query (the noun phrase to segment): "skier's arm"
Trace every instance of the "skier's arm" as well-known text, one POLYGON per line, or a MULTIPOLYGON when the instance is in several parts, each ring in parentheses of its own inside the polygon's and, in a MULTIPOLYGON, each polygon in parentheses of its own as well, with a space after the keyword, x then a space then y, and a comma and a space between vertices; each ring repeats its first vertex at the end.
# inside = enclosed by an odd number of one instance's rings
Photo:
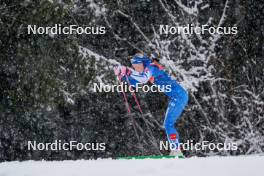
POLYGON ((149 71, 148 70, 141 73, 138 72, 130 68, 128 69, 131 71, 130 75, 128 75, 121 80, 123 80, 127 82, 126 78, 127 80, 128 78, 128 80, 131 85, 131 86, 136 87, 137 84, 142 83, 147 83, 148 81, 151 77, 151 72, 149 71))

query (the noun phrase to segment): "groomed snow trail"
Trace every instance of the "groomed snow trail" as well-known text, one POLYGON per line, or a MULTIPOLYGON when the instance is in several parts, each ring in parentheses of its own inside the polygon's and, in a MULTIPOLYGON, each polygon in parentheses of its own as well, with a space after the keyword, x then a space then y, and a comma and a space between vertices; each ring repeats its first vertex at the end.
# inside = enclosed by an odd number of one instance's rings
POLYGON ((145 175, 158 176, 211 176, 263 176, 264 156, 239 156, 237 157, 214 157, 200 158, 178 159, 154 159, 132 160, 114 160, 110 159, 88 160, 66 161, 40 161, 8 162, 0 163, 0 176, 141 176, 145 175))

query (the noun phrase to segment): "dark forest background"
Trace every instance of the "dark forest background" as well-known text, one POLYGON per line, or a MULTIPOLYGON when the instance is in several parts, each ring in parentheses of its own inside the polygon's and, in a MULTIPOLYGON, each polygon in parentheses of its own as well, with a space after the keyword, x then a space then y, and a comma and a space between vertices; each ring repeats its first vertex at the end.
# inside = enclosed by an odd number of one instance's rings
MULTIPOLYGON (((192 139, 196 142, 207 140, 211 142, 237 142, 238 151, 185 151, 186 156, 232 155, 260 153, 264 151, 264 4, 263 0, 153 0, 131 0, 117 1, 95 0, 86 1, 80 0, 0 0, 0 7, 0 161, 39 159, 55 160, 74 159, 92 159, 100 157, 113 157, 135 155, 156 155, 167 154, 167 151, 158 151, 158 142, 165 139, 162 125, 168 99, 163 95, 156 93, 138 93, 144 114, 140 115, 134 105, 132 116, 128 116, 121 95, 117 93, 96 93, 92 91, 93 83, 103 83, 117 84, 112 71, 113 65, 117 63, 129 65, 127 58, 136 49, 146 52, 157 50, 161 53, 161 62, 174 77, 189 91, 190 99, 188 106, 177 124, 182 140, 192 139), (192 24, 196 26, 207 24, 211 26, 238 26, 238 35, 186 35, 160 36, 158 32, 160 23, 175 26, 192 24), (79 142, 106 142, 106 151, 27 151, 27 141, 52 142, 57 139, 64 141, 75 140, 79 142), (106 35, 27 35, 27 27, 30 23, 39 26, 54 26, 54 24, 88 26, 106 26, 106 35)), ((129 96, 130 104, 135 105, 131 96, 129 96)))

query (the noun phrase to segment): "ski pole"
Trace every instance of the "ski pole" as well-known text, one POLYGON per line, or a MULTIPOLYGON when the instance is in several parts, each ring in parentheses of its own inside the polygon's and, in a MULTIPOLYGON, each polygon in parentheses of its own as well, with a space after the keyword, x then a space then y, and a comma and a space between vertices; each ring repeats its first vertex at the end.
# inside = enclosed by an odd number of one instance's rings
MULTIPOLYGON (((136 95, 134 91, 132 91, 132 96, 133 96, 139 110, 142 115, 143 113, 143 112, 140 105, 136 95)), ((132 87, 128 78, 126 74, 125 77, 126 75, 126 79, 128 83, 129 87, 132 87)))
MULTIPOLYGON (((126 109, 127 107, 128 114, 131 114, 131 110, 129 105, 128 102, 127 97, 123 89, 122 88, 122 92, 125 103, 126 109)), ((122 83, 119 77, 117 76, 119 83, 122 84, 122 83)))

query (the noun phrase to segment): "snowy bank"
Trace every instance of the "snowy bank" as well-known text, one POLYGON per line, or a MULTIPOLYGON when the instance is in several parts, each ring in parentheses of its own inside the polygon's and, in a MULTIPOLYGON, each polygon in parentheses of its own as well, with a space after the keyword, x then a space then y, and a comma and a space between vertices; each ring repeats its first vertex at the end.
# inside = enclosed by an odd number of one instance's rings
POLYGON ((113 160, 109 159, 91 160, 63 161, 40 161, 8 162, 0 163, 0 176, 86 176, 90 175, 103 176, 139 176, 143 175, 160 176, 167 176, 171 175, 184 176, 234 176, 238 175, 241 176, 249 176, 247 175, 258 176, 263 175, 263 170, 264 156, 240 156, 238 157, 214 157, 200 158, 178 159, 155 159, 133 160, 113 160))

